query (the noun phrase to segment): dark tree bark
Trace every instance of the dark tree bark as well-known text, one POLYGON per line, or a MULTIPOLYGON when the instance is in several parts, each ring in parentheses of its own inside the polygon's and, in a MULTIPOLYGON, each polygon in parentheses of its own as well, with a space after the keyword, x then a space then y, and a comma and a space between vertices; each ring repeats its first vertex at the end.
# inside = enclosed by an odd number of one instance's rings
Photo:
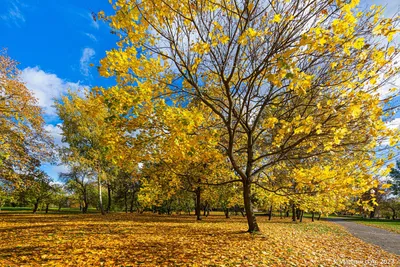
POLYGON ((34 206, 33 213, 36 213, 37 212, 40 200, 39 198, 35 200, 37 201, 34 203, 34 206))
POLYGON ((130 213, 133 213, 134 207, 135 193, 135 192, 133 189, 132 192, 130 206, 130 213))
POLYGON ((208 201, 205 201, 204 210, 203 216, 204 216, 208 217, 210 212, 210 209, 208 201))
POLYGON ((273 207, 271 204, 269 211, 269 220, 273 219, 272 218, 272 211, 273 207))
POLYGON ((197 187, 196 191, 195 189, 196 199, 196 220, 200 220, 202 219, 201 216, 201 188, 199 187, 197 187))
POLYGON ((317 220, 319 221, 321 217, 321 213, 320 212, 317 220))
POLYGON ((87 190, 86 186, 84 186, 83 193, 83 204, 84 204, 82 209, 82 213, 87 213, 88 211, 88 203, 87 194, 87 190))
POLYGON ((390 208, 392 211, 392 220, 395 220, 396 218, 396 210, 395 209, 390 207, 390 208))
POLYGON ((298 221, 300 219, 301 211, 300 209, 296 209, 296 215, 298 221))
POLYGON ((224 211, 226 218, 229 219, 230 218, 229 213, 229 208, 225 208, 224 211))
POLYGON ((124 201, 125 213, 128 213, 128 209, 127 198, 127 192, 125 189, 124 196, 124 201))
POLYGON ((292 204, 292 221, 295 222, 296 222, 296 209, 295 204, 292 204))
POLYGON ((312 222, 314 222, 314 211, 312 211, 312 222))
POLYGON ((260 230, 258 225, 256 219, 255 215, 253 211, 251 199, 251 184, 247 182, 243 182, 243 196, 245 209, 248 225, 248 232, 252 233, 255 232, 259 232, 260 230))
POLYGON ((303 209, 302 211, 301 209, 300 216, 300 222, 302 222, 303 217, 304 213, 303 209))
POLYGON ((286 217, 289 217, 290 216, 290 212, 289 207, 286 212, 286 217))
POLYGON ((47 203, 46 204, 45 213, 48 214, 49 206, 51 204, 47 203))

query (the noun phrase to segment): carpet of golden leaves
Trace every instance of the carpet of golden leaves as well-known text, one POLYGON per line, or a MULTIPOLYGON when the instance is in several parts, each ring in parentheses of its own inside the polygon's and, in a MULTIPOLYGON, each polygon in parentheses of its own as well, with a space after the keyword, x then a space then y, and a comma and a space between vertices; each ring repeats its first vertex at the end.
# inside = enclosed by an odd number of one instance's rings
POLYGON ((363 242, 351 236, 340 227, 328 222, 310 222, 308 218, 304 223, 293 223, 286 219, 273 218, 271 222, 259 217, 262 234, 252 235, 244 232, 247 226, 244 218, 238 217, 226 219, 222 216, 211 216, 197 223, 192 216, 167 216, 148 214, 139 215, 118 213, 102 216, 98 214, 78 215, 60 215, 54 214, 42 215, 0 213, 0 266, 209 266, 400 266, 400 257, 386 252, 377 247, 363 242))

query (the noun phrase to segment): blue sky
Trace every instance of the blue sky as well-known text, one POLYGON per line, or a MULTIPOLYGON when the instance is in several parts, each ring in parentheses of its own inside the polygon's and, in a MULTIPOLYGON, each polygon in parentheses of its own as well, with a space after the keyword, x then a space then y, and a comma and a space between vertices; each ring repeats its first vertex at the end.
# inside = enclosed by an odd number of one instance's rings
MULTIPOLYGON (((111 34, 108 27, 105 23, 93 20, 91 13, 103 10, 111 14, 112 8, 108 1, 88 0, 0 0, 0 48, 7 48, 10 57, 20 62, 19 68, 22 72, 21 76, 28 88, 34 92, 45 112, 46 128, 60 145, 61 141, 60 130, 56 125, 60 122, 52 106, 53 98, 58 97, 63 94, 70 88, 74 90, 84 86, 101 85, 106 86, 113 82, 99 77, 96 68, 90 67, 90 63, 97 65, 99 60, 105 56, 105 52, 116 46, 117 37, 111 34)), ((65 171, 65 166, 56 166, 44 165, 43 169, 53 178, 57 178, 59 171, 65 171)))
MULTIPOLYGON (((60 130, 57 126, 59 121, 52 106, 52 99, 59 97, 70 88, 74 90, 86 86, 101 85, 106 86, 113 82, 100 77, 95 68, 89 67, 90 62, 97 65, 99 60, 105 56, 105 52, 116 46, 117 37, 111 34, 107 24, 93 21, 91 13, 103 10, 109 14, 113 11, 108 0, 0 0, 0 48, 8 48, 8 54, 20 63, 19 67, 22 71, 21 78, 26 82, 26 86, 34 92, 45 112, 46 128, 60 145, 61 141, 60 130)), ((391 16, 399 9, 400 0, 361 0, 361 8, 373 4, 387 5, 385 16, 391 16)), ((43 169, 51 176, 56 179, 59 171, 65 171, 65 166, 56 166, 44 165, 43 169)), ((400 124, 400 118, 395 124, 400 124)))

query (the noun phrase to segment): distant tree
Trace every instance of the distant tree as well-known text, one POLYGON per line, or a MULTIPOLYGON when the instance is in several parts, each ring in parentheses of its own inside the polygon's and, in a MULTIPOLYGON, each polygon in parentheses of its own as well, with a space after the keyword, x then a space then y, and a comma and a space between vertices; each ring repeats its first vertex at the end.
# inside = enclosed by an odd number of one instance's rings
POLYGON ((396 166, 392 168, 389 174, 390 179, 391 189, 393 195, 400 196, 400 160, 397 160, 396 162, 396 166))
POLYGON ((70 190, 75 191, 78 193, 80 201, 83 201, 83 205, 82 210, 83 213, 87 213, 89 205, 88 196, 88 188, 89 184, 92 180, 91 181, 90 171, 80 167, 81 166, 72 166, 70 172, 62 173, 60 173, 60 177, 65 183, 66 181, 67 186, 70 190))

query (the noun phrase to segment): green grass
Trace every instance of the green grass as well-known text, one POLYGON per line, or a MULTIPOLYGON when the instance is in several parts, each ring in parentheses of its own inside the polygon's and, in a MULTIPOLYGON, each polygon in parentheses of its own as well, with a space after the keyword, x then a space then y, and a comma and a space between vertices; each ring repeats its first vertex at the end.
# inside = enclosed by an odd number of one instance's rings
MULTIPOLYGON (((15 213, 30 213, 33 211, 33 207, 2 207, 0 211, 0 212, 15 213)), ((78 208, 62 208, 59 212, 58 208, 49 208, 48 214, 49 213, 56 214, 60 213, 64 214, 77 214, 82 213, 80 209, 78 208)), ((89 208, 87 213, 95 213, 100 212, 93 208, 89 208)), ((38 214, 45 213, 45 209, 43 208, 44 209, 39 209, 37 212, 38 214)))
POLYGON ((378 219, 371 219, 359 218, 355 218, 353 221, 357 223, 365 225, 379 228, 383 229, 400 234, 400 220, 396 220, 378 219))

